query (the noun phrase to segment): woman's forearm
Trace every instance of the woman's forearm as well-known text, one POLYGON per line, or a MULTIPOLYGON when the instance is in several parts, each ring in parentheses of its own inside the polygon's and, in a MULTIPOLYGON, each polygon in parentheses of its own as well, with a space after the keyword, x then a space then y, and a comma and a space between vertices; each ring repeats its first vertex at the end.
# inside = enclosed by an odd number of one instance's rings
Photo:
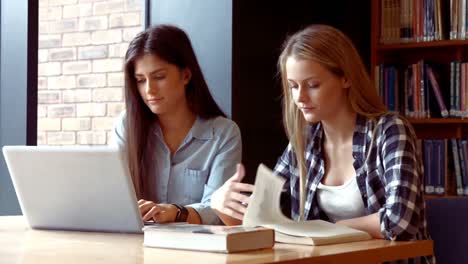
POLYGON ((384 238, 380 230, 380 221, 378 213, 374 213, 374 214, 356 218, 342 220, 337 222, 337 224, 340 224, 369 233, 372 237, 377 238, 384 238))
POLYGON ((239 225, 243 224, 242 223, 242 221, 228 215, 222 213, 217 210, 213 209, 217 215, 226 226, 239 225))
POLYGON ((186 206, 186 207, 188 210, 188 216, 186 221, 191 224, 202 224, 202 221, 200 216, 197 211, 193 208, 189 206, 186 206))

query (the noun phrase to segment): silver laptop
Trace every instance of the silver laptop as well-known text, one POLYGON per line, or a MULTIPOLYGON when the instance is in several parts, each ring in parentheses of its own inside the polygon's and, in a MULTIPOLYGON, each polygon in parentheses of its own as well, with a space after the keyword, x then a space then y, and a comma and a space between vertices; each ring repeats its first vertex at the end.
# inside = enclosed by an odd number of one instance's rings
POLYGON ((117 147, 89 147, 75 146, 71 147, 33 146, 3 146, 3 152, 22 211, 31 228, 69 230, 141 233, 143 225, 139 212, 133 185, 121 152, 117 147))

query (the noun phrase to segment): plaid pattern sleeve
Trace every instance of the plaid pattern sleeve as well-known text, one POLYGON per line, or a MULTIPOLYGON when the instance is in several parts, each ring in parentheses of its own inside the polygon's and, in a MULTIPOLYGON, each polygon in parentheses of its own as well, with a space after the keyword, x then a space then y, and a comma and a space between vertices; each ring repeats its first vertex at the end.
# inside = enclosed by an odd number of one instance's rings
POLYGON ((377 148, 380 148, 379 154, 383 169, 383 180, 385 183, 385 205, 378 210, 381 221, 381 231, 387 239, 394 239, 403 240, 414 239, 420 231, 421 225, 424 222, 422 194, 422 170, 421 163, 417 154, 416 137, 411 127, 403 119, 390 116, 381 118, 381 132, 376 141, 377 148))
POLYGON ((279 159, 274 169, 274 172, 278 175, 283 177, 287 180, 289 180, 289 168, 291 161, 290 156, 292 153, 292 147, 290 142, 287 147, 279 159))
POLYGON ((293 214, 297 213, 299 210, 297 202, 292 202, 292 200, 296 201, 299 197, 299 193, 295 192, 291 188, 291 186, 295 186, 295 183, 300 178, 296 177, 291 177, 290 168, 294 162, 290 155, 294 155, 291 144, 288 144, 287 148, 279 159, 274 169, 274 173, 286 179, 285 185, 283 187, 283 195, 289 196, 290 204, 289 206, 291 210, 289 214, 293 217, 293 214), (291 181, 295 182, 292 185, 291 182, 291 181))

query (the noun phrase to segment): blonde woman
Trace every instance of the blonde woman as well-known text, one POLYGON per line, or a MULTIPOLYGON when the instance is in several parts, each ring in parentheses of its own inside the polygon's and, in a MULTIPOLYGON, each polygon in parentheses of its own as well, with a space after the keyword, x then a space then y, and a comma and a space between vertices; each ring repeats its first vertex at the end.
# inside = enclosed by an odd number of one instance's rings
MULTIPOLYGON (((422 188, 422 166, 416 145, 416 137, 409 123, 398 115, 388 111, 380 99, 352 42, 341 32, 329 26, 321 25, 312 25, 293 35, 286 41, 279 60, 284 95, 283 108, 284 125, 290 142, 275 168, 275 172, 288 180, 287 186, 291 196, 291 217, 298 221, 316 219, 323 219, 368 232, 374 237, 395 240, 427 239, 428 235, 426 230, 425 209, 422 188)), ((254 190, 252 185, 239 183, 244 175, 244 169, 239 164, 237 173, 212 196, 212 206, 227 225, 241 222, 249 197, 241 193, 254 190)), ((424 258, 422 262, 431 262, 432 258, 424 258)))

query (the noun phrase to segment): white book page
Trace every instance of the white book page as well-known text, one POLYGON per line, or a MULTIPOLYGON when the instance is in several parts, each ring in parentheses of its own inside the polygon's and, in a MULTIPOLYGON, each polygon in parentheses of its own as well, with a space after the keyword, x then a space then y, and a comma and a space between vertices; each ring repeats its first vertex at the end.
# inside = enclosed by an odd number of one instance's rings
POLYGON ((316 220, 297 222, 290 219, 284 216, 280 208, 280 198, 283 186, 286 180, 280 176, 276 175, 264 165, 260 163, 257 173, 255 184, 255 189, 251 197, 251 200, 247 208, 243 221, 243 226, 263 226, 275 229, 276 231, 295 236, 309 237, 313 238, 328 237, 339 237, 353 235, 358 235, 370 238, 370 236, 365 232, 342 225, 335 224, 320 220, 316 220))
POLYGON ((251 199, 244 216, 243 223, 244 226, 259 226, 267 224, 293 223, 295 222, 282 214, 280 207, 280 199, 281 193, 285 180, 279 176, 273 174, 273 172, 264 165, 260 164, 257 171, 255 185, 255 189, 251 196, 251 199))
POLYGON ((335 224, 321 220, 308 220, 310 221, 287 223, 288 224, 283 223, 278 225, 272 224, 268 224, 264 226, 289 235, 297 236, 301 236, 315 238, 339 237, 353 235, 357 233, 364 232, 354 229, 348 227, 343 225, 335 224))

